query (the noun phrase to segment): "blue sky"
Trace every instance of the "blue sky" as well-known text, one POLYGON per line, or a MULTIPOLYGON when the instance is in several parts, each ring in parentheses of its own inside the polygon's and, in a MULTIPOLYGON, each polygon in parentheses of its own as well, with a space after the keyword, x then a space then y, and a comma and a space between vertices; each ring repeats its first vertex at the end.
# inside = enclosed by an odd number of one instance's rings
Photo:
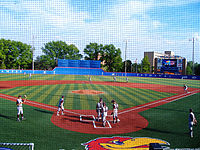
POLYGON ((122 57, 124 60, 125 52, 125 40, 128 44, 127 49, 127 59, 135 61, 136 57, 140 61, 143 57, 145 51, 150 51, 163 52, 166 50, 174 51, 176 55, 185 56, 188 60, 192 60, 192 42, 188 40, 195 36, 195 61, 200 63, 200 0, 0 0, 0 38, 15 40, 36 46, 35 57, 42 54, 41 48, 46 43, 55 40, 62 40, 69 44, 75 44, 83 55, 84 47, 91 42, 95 42, 103 44, 113 44, 122 51, 122 57))

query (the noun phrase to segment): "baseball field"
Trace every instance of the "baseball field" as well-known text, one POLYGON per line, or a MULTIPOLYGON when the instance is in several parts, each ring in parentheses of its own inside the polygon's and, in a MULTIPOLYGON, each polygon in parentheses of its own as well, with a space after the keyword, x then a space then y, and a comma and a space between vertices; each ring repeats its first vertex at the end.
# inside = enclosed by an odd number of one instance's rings
MULTIPOLYGON (((130 77, 127 83, 125 77, 117 77, 115 83, 112 76, 91 76, 91 81, 89 81, 89 76, 67 75, 32 75, 31 78, 27 75, 19 74, 0 74, 0 141, 7 143, 34 143, 35 150, 73 150, 90 149, 94 150, 99 149, 123 149, 118 142, 118 147, 112 147, 109 145, 103 146, 103 140, 99 142, 100 147, 95 147, 95 145, 86 145, 90 141, 104 137, 109 138, 121 137, 134 138, 146 138, 159 139, 167 142, 170 148, 200 148, 200 127, 198 123, 194 128, 194 137, 190 139, 188 127, 188 123, 189 109, 192 108, 197 119, 200 123, 200 81, 196 80, 149 78, 130 77), (100 98, 103 98, 109 109, 106 127, 102 127, 101 122, 95 121, 96 113, 96 105, 100 98), (17 122, 17 115, 16 102, 18 95, 27 95, 27 100, 23 105, 25 121, 17 122), (111 114, 112 106, 111 99, 115 99, 119 106, 119 123, 113 125, 111 114), (65 108, 64 115, 56 116, 58 101, 64 95, 64 106, 65 108), (189 88, 188 93, 184 92, 183 88, 183 84, 187 84, 189 88)), ((130 142, 124 149, 145 149, 142 144, 136 145, 130 142)), ((128 144, 122 141, 124 145, 128 144)))

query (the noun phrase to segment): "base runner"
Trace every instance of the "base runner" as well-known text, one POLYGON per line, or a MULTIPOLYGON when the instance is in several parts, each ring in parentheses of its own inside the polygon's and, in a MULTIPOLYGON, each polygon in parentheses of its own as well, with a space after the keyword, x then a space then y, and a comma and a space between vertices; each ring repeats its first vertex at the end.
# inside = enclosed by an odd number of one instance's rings
POLYGON ((62 96, 59 101, 58 109, 57 114, 57 116, 59 116, 59 112, 62 111, 62 115, 64 115, 64 96, 62 96))
POLYGON ((18 96, 18 98, 16 102, 17 108, 17 121, 20 121, 19 117, 21 113, 21 119, 24 120, 23 111, 23 109, 22 104, 26 101, 27 97, 28 96, 24 95, 24 99, 22 99, 22 96, 18 96))
POLYGON ((115 100, 112 100, 111 103, 113 103, 113 112, 110 114, 113 115, 113 123, 118 123, 118 105, 115 100))

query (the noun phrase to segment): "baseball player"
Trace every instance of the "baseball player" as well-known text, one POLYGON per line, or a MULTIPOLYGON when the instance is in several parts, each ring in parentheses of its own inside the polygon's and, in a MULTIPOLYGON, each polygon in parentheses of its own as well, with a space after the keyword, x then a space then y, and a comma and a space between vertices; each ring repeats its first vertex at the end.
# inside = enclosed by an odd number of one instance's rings
POLYGON ((21 114, 22 121, 23 119, 24 121, 23 110, 22 104, 26 101, 27 96, 26 98, 26 95, 24 95, 24 99, 23 101, 22 96, 18 96, 18 98, 16 102, 17 108, 17 121, 20 121, 19 116, 21 114))
POLYGON ((113 112, 110 114, 113 115, 113 123, 117 123, 118 121, 118 105, 115 100, 110 101, 113 103, 113 112))
POLYGON ((101 116, 103 104, 103 99, 101 97, 100 99, 96 106, 97 118, 98 122, 99 121, 101 116))
POLYGON ((108 110, 108 106, 107 108, 105 101, 103 104, 102 111, 102 119, 103 127, 105 127, 106 123, 106 119, 108 110))
POLYGON ((91 76, 89 76, 89 80, 91 83, 91 76))
POLYGON ((126 77, 126 81, 128 84, 128 77, 126 77))
POLYGON ((197 123, 197 121, 194 114, 192 109, 189 109, 190 114, 189 115, 189 125, 190 137, 193 138, 193 125, 196 125, 197 123))
POLYGON ((188 87, 185 83, 184 86, 184 92, 188 93, 188 87))
POLYGON ((62 96, 59 101, 58 107, 57 116, 59 116, 59 112, 62 111, 62 115, 64 115, 64 96, 62 96))
POLYGON ((116 76, 113 77, 114 82, 116 82, 116 76))

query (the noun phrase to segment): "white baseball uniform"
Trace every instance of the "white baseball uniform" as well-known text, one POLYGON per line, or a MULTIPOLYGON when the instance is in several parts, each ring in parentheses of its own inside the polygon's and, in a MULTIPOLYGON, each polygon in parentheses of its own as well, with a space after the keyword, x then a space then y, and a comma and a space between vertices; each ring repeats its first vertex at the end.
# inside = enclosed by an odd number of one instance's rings
POLYGON ((113 105, 113 118, 119 117, 118 116, 118 105, 119 104, 115 103, 113 105))
POLYGON ((101 116, 102 108, 102 106, 103 108, 102 103, 98 102, 96 108, 97 114, 99 118, 101 116))
POLYGON ((108 107, 106 106, 105 105, 102 109, 102 117, 103 125, 105 126, 106 119, 108 110, 108 107))
POLYGON ((22 99, 17 99, 17 100, 16 104, 20 104, 18 105, 17 106, 17 110, 18 112, 17 113, 18 115, 23 114, 23 109, 22 105, 23 101, 22 99))

